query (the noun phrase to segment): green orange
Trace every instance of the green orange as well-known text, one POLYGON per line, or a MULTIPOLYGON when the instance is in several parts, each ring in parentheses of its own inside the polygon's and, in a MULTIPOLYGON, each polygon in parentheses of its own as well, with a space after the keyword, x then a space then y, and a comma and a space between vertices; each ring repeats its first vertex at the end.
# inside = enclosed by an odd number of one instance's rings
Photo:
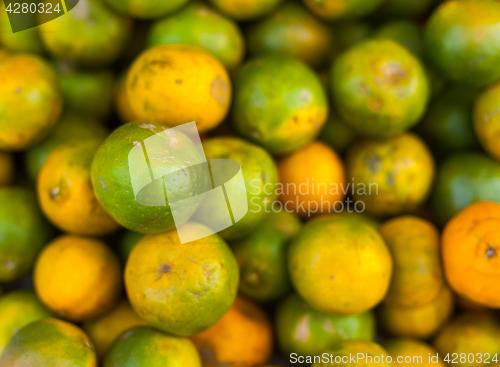
POLYGON ((82 70, 77 68, 69 62, 59 62, 57 68, 63 96, 65 107, 71 111, 82 115, 100 118, 107 118, 111 112, 114 94, 115 82, 115 78, 111 71, 107 69, 91 70, 82 70))
POLYGON ((498 143, 498 138, 500 135, 500 82, 489 87, 478 95, 475 101, 474 108, 474 127, 483 148, 494 158, 498 161, 500 161, 500 147, 498 143))
POLYGON ((260 144, 273 153, 285 153, 290 152, 313 140, 319 133, 327 117, 328 111, 328 105, 325 92, 318 78, 311 69, 301 62, 292 58, 278 55, 269 55, 249 60, 239 69, 235 78, 235 91, 232 118, 237 129, 244 137, 260 144))
POLYGON ((427 54, 436 67, 451 80, 477 87, 483 87, 495 81, 500 79, 500 70, 498 66, 500 62, 500 3, 489 0, 451 0, 443 3, 433 12, 426 26, 425 33, 425 39, 427 54))
POLYGON ((420 119, 425 111, 429 97, 429 86, 426 74, 420 62, 404 47, 390 40, 378 39, 360 42, 339 56, 333 64, 330 77, 330 84, 333 94, 333 99, 341 117, 360 134, 371 137, 380 138, 394 136, 414 126, 420 119))
POLYGON ((375 334, 375 317, 371 311, 351 316, 344 316, 336 314, 325 313, 317 311, 312 308, 297 295, 290 295, 279 304, 276 315, 276 327, 278 342, 283 352, 287 354, 294 353, 301 355, 319 355, 329 350, 342 340, 362 340, 373 341, 375 334))
POLYGON ((276 212, 272 211, 259 226, 252 231, 247 237, 231 244, 232 249, 238 263, 240 271, 240 280, 239 289, 242 294, 248 297, 262 302, 275 300, 280 298, 288 292, 291 287, 289 279, 286 258, 289 241, 295 236, 300 229, 301 225, 300 221, 296 215, 283 211, 276 212))
POLYGON ((140 367, 142 366, 155 367, 167 366, 172 367, 201 367, 202 365, 199 355, 194 345, 189 339, 172 336, 152 328, 143 326, 130 329, 121 334, 115 341, 111 347, 104 360, 103 367, 140 367))
POLYGON ((50 316, 51 314, 48 310, 39 300, 34 292, 30 290, 15 290, 3 295, 0 299, 0 356, 6 346, 14 335, 22 328, 30 323, 50 316))
POLYGON ((26 188, 13 186, 9 187, 0 188, 0 237, 2 240, 0 243, 0 283, 9 282, 20 278, 30 271, 39 252, 46 243, 50 234, 50 230, 40 211, 33 191, 26 188))
MULTIPOLYGON (((214 325, 230 308, 236 296, 239 277, 237 263, 227 244, 216 234, 186 243, 180 243, 176 230, 154 235, 147 235, 136 244, 129 257, 125 271, 125 280, 128 297, 137 314, 151 325, 174 335, 185 336, 193 335, 214 325)), ((184 225, 184 229, 194 236, 201 235, 207 228, 197 223, 190 222, 184 225)))
POLYGON ((426 114, 417 128, 423 137, 435 153, 441 156, 445 156, 461 150, 477 148, 478 144, 476 134, 474 130, 472 115, 473 103, 476 96, 476 91, 462 87, 452 87, 436 97, 430 105, 426 114))
MULTIPOLYGON (((131 20, 114 12, 99 0, 81 0, 75 8, 63 15, 40 25, 39 29, 44 45, 50 53, 58 59, 70 61, 78 65, 94 67, 108 65, 117 59, 125 48, 130 38, 132 27, 131 20)), ((43 22, 45 13, 38 14, 43 22)))
POLYGON ((500 202, 500 164, 482 153, 477 152, 462 152, 451 156, 441 163, 438 168, 436 180, 432 195, 432 201, 434 212, 436 219, 440 224, 444 224, 460 211, 476 201, 489 201, 500 202))
POLYGON ((313 16, 305 9, 301 5, 291 2, 286 3, 269 17, 261 20, 250 28, 247 34, 249 51, 251 55, 257 55, 271 52, 283 54, 298 58, 312 66, 318 66, 324 63, 328 56, 333 43, 333 33, 331 28, 313 16))
MULTIPOLYGON (((136 183, 137 196, 135 195, 131 177, 136 180, 149 174, 148 164, 145 160, 141 146, 146 139, 155 136, 151 142, 152 151, 148 151, 148 158, 163 172, 172 172, 178 165, 190 161, 200 161, 201 155, 189 137, 181 132, 172 137, 162 132, 167 128, 152 124, 144 123, 129 123, 119 127, 108 137, 100 147, 94 157, 91 169, 91 177, 96 196, 103 208, 120 224, 128 229, 144 233, 156 233, 165 231, 173 228, 175 223, 164 192, 163 183, 163 176, 152 178, 146 182, 144 187, 136 183), (176 154, 171 161, 164 162, 162 152, 167 148, 176 154), (129 161, 129 155, 134 148, 135 155, 129 161)), ((167 178, 170 191, 178 195, 169 196, 168 200, 172 202, 179 198, 185 198, 195 196, 207 178, 199 166, 185 168, 186 176, 177 171, 167 178)), ((178 213, 177 222, 184 222, 195 212, 196 206, 184 206, 178 213)))
POLYGON ((154 46, 173 43, 182 43, 203 48, 214 55, 228 70, 233 70, 239 65, 243 58, 245 51, 245 43, 243 35, 238 26, 234 21, 220 14, 211 8, 204 4, 199 2, 194 2, 172 16, 161 19, 155 22, 151 28, 148 35, 147 42, 148 46, 154 46))
POLYGON ((337 215, 320 217, 307 223, 290 244, 288 256, 288 264, 292 283, 298 294, 316 310, 328 313, 336 313, 346 315, 355 315, 371 309, 383 299, 388 289, 392 271, 392 260, 388 249, 384 241, 375 228, 364 220, 355 216, 337 215))
POLYGON ((378 39, 384 39, 391 40, 398 43, 406 48, 416 56, 421 57, 424 52, 423 34, 422 30, 417 23, 409 20, 396 20, 385 23, 374 32, 374 37, 378 39))
POLYGON ((347 177, 352 179, 352 184, 355 189, 354 200, 364 202, 367 213, 381 216, 401 214, 417 208, 427 197, 430 192, 434 176, 434 161, 430 151, 421 139, 413 133, 406 133, 395 137, 382 140, 361 140, 354 144, 347 153, 346 161, 347 177))
MULTIPOLYGON (((240 164, 245 186, 248 210, 242 219, 220 233, 223 238, 230 240, 241 238, 253 232, 259 223, 263 221, 269 211, 271 203, 275 200, 277 196, 276 192, 277 188, 278 174, 276 166, 272 157, 265 149, 239 138, 225 137, 216 137, 204 141, 203 146, 207 160, 218 159, 230 159, 240 164)), ((196 217, 202 220, 208 216, 217 217, 224 214, 218 210, 219 203, 209 199, 204 202, 203 207, 196 212, 196 217)))
POLYGON ((78 327, 67 322, 51 318, 46 318, 27 325, 18 332, 11 340, 5 349, 0 359, 0 367, 15 366, 64 367, 68 366, 77 367, 97 367, 97 359, 95 353, 94 346, 83 331, 78 327))

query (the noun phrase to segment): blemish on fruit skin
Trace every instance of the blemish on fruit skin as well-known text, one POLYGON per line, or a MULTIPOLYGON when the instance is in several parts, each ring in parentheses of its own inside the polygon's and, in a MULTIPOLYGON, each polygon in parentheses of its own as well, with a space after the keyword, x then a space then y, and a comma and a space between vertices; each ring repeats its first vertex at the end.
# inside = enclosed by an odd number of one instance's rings
POLYGON ((60 187, 58 186, 49 190, 49 196, 51 199, 55 199, 59 194, 60 192, 60 187))
POLYGON ((100 176, 100 180, 102 187, 103 190, 106 190, 107 188, 107 187, 102 177, 103 176, 100 176))
POLYGON ((10 259, 9 259, 5 261, 4 260, 3 267, 8 270, 12 270, 16 268, 17 266, 16 262, 10 259))
POLYGON ((218 77, 212 82, 211 87, 211 93, 214 98, 220 103, 225 105, 226 103, 227 105, 228 95, 228 86, 226 82, 220 77, 218 77))
POLYGON ((366 164, 372 173, 375 174, 379 171, 380 167, 380 163, 382 162, 382 158, 380 156, 376 155, 373 155, 366 158, 366 164))
POLYGON ((178 84, 179 85, 183 83, 183 81, 179 79, 175 81, 177 85, 178 84))
POLYGON ((133 333, 133 331, 131 330, 123 334, 121 338, 123 339, 121 340, 125 340, 129 338, 133 333))
POLYGON ((168 274, 174 271, 172 269, 170 265, 170 264, 161 263, 159 268, 158 271, 158 275, 157 280, 161 278, 164 274, 168 274))
POLYGON ((150 130, 154 132, 154 129, 156 126, 152 124, 143 124, 139 126, 140 128, 150 130))
POLYGON ((14 92, 16 93, 14 94, 20 94, 22 90, 21 88, 16 88, 14 92))
POLYGON ((486 257, 489 259, 490 259, 497 256, 497 248, 495 247, 493 247, 489 244, 487 244, 487 249, 485 253, 486 257))

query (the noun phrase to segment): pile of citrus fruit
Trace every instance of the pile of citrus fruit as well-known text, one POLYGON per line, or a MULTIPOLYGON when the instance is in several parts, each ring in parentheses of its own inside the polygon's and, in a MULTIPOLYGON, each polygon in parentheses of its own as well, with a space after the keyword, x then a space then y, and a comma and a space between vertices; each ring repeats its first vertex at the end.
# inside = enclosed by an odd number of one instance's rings
POLYGON ((0 5, 0 367, 250 367, 302 365, 323 366, 500 366, 500 319, 494 310, 500 308, 500 0, 80 0, 71 10, 48 22, 39 11, 39 26, 13 33, 9 21, 14 4, 0 5), (235 175, 244 185, 236 186, 215 174, 216 162, 238 162, 235 175), (199 137, 182 133, 183 125, 195 121, 199 137), (208 225, 230 217, 232 225, 214 229, 208 225), (206 193, 219 193, 219 203, 206 193), (181 241, 181 231, 193 240, 181 241), (232 194, 241 199, 235 207, 232 194))

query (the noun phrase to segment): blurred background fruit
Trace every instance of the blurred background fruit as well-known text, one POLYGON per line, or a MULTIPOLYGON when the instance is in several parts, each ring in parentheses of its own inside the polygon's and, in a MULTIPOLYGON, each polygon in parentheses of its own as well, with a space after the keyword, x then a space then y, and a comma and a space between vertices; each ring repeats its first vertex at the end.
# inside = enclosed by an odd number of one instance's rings
POLYGON ((238 131, 246 138, 262 145, 272 153, 287 153, 293 151, 311 141, 318 135, 327 117, 328 109, 325 93, 317 77, 310 68, 301 62, 289 57, 270 55, 248 60, 240 69, 235 78, 235 93, 233 106, 232 119, 238 131))
POLYGON ((213 54, 222 64, 226 68, 230 71, 235 69, 242 61, 245 51, 245 43, 243 35, 238 26, 234 21, 217 12, 205 4, 198 2, 193 2, 181 11, 170 16, 159 20, 154 23, 148 35, 147 45, 153 47, 159 45, 181 43, 200 47, 213 54))

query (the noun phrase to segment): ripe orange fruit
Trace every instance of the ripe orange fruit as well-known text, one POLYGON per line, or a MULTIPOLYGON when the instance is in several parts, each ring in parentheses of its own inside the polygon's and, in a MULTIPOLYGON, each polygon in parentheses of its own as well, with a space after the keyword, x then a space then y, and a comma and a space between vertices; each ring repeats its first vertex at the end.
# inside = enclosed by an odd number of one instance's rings
POLYGON ((460 295, 476 303, 490 307, 496 308, 500 307, 500 204, 483 201, 471 205, 463 210, 448 222, 442 236, 442 252, 445 275, 451 287, 460 295))
POLYGON ((316 214, 332 212, 344 198, 345 178, 343 163, 337 154, 325 144, 320 142, 313 142, 293 153, 279 162, 278 166, 279 176, 283 187, 282 194, 280 199, 287 211, 294 211, 304 217, 316 214))

